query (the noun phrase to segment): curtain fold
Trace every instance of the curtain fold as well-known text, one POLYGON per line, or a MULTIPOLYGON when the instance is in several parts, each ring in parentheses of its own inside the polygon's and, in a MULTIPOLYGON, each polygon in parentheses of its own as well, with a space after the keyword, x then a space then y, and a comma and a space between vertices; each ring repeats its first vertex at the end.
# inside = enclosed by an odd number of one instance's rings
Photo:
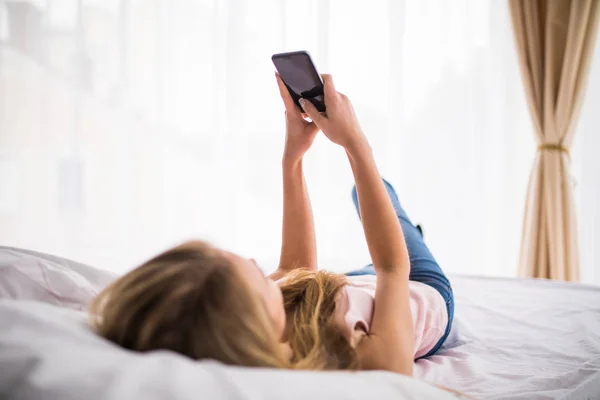
POLYGON ((568 280, 579 280, 579 262, 576 220, 570 174, 570 157, 569 153, 584 95, 600 17, 600 0, 509 0, 512 24, 523 83, 533 124, 535 138, 538 148, 530 178, 525 207, 519 268, 520 276, 568 280))

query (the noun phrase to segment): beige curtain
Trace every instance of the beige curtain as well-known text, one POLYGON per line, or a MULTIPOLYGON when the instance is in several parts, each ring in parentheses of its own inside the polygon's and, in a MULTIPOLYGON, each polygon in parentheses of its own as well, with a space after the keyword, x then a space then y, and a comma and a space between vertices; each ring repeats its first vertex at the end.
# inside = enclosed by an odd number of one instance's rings
POLYGON ((569 152, 583 99, 600 15, 600 0, 509 0, 512 22, 523 82, 533 123, 538 150, 529 182, 523 228, 519 271, 521 276, 568 280, 579 280, 579 263, 576 224, 569 167, 570 159, 569 152))

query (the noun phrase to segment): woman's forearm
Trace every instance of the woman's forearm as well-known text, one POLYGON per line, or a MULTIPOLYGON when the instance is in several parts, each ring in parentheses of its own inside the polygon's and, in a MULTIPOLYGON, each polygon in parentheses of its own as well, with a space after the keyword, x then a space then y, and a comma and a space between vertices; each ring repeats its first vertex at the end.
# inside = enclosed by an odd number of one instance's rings
POLYGON ((302 159, 296 160, 284 157, 283 164, 283 211, 282 234, 282 242, 279 269, 285 272, 298 267, 312 269, 317 269, 316 239, 312 209, 303 173, 302 159))
POLYGON ((359 206, 365 235, 372 261, 376 269, 395 272, 403 270, 408 272, 410 268, 408 253, 401 227, 376 165, 371 148, 366 140, 362 140, 347 147, 346 150, 354 176, 357 189, 359 206))

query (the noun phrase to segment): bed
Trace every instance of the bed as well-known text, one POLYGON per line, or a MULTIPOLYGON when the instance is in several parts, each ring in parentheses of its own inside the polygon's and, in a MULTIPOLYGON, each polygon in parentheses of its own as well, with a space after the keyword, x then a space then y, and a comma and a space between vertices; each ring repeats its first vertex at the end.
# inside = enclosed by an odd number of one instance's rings
POLYGON ((443 399, 457 398, 427 383, 450 387, 476 399, 600 399, 600 288, 582 285, 534 280, 502 279, 456 276, 452 278, 456 299, 456 320, 451 334, 439 354, 416 362, 414 379, 383 372, 298 372, 232 367, 209 361, 194 362, 171 352, 135 353, 123 350, 94 335, 86 324, 85 306, 91 297, 116 276, 107 272, 58 257, 0 246, 0 397, 26 399, 163 399, 225 398, 230 399, 362 399, 443 399))

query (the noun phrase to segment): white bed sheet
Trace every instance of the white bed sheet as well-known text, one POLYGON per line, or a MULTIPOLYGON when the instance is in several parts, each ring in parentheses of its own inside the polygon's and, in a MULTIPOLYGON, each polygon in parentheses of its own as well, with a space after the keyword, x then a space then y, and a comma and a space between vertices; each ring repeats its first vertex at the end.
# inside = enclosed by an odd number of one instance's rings
POLYGON ((416 362, 415 375, 428 381, 458 389, 476 398, 489 399, 600 399, 600 288, 575 284, 537 280, 500 279, 467 277, 453 277, 452 282, 456 300, 455 323, 451 334, 442 351, 427 359, 416 362))

